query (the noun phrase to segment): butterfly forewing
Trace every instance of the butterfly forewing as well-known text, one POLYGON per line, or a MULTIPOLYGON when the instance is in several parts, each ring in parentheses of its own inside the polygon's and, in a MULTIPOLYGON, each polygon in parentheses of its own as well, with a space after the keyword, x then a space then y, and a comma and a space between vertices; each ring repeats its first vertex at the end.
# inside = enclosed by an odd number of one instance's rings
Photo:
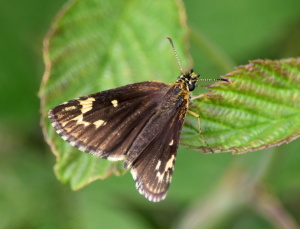
POLYGON ((49 112, 49 117, 56 130, 63 138, 82 151, 87 152, 105 158, 112 160, 123 160, 128 150, 155 111, 159 101, 166 91, 169 86, 161 82, 149 81, 145 82, 133 84, 93 94, 69 101, 56 107, 49 112))

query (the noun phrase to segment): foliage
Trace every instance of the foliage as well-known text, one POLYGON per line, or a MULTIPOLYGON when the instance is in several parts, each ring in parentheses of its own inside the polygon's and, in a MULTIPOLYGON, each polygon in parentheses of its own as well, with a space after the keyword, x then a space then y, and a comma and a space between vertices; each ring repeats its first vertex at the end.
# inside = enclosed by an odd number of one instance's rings
MULTIPOLYGON (((42 73, 41 49, 42 37, 48 28, 53 16, 61 6, 61 1, 43 2, 35 0, 17 4, 13 1, 0 2, 0 9, 2 34, 0 40, 2 54, 0 64, 1 105, 0 126, 1 159, 0 164, 0 213, 1 217, 0 228, 117 228, 181 228, 296 228, 299 223, 299 140, 276 147, 233 157, 229 154, 217 154, 204 155, 180 146, 173 180, 167 199, 161 203, 155 204, 149 203, 135 191, 134 184, 129 174, 98 181, 77 192, 70 191, 68 186, 61 185, 53 176, 51 167, 55 163, 49 149, 44 143, 40 132, 37 93, 42 73)), ((294 0, 282 1, 185 1, 185 9, 180 1, 152 1, 148 3, 141 1, 107 1, 105 6, 98 8, 101 1, 70 1, 60 12, 53 24, 48 40, 50 45, 49 56, 45 55, 47 71, 52 75, 39 93, 43 98, 43 121, 48 109, 73 97, 144 80, 158 80, 172 83, 180 72, 165 35, 172 37, 184 67, 191 66, 189 50, 194 61, 194 70, 205 78, 212 75, 216 78, 232 70, 233 66, 244 65, 250 60, 263 58, 280 59, 299 55, 299 2, 294 0), (83 52, 78 56, 74 50, 83 52), (184 23, 187 14, 188 26, 184 23)), ((241 119, 257 116, 253 122, 260 124, 249 129, 257 129, 270 122, 270 132, 279 125, 275 140, 269 139, 271 146, 293 135, 293 127, 297 134, 297 104, 294 99, 298 98, 297 83, 300 79, 292 74, 295 84, 289 84, 282 80, 287 90, 275 90, 273 83, 269 87, 259 80, 250 80, 256 70, 276 78, 287 76, 286 72, 293 72, 298 59, 278 61, 256 61, 245 67, 237 68, 238 74, 231 74, 232 85, 214 85, 209 94, 193 101, 192 110, 201 114, 202 134, 212 148, 226 150, 246 151, 245 144, 258 148, 267 144, 266 139, 262 142, 250 141, 251 137, 260 138, 258 132, 247 131, 249 126, 240 130, 247 134, 244 139, 239 129, 245 122, 241 119), (256 86, 262 84, 267 93, 266 101, 263 105, 256 94, 260 92, 256 86), (282 66, 283 74, 269 74, 271 69, 278 65, 282 66), (283 116, 280 121, 277 117, 285 106, 291 116, 283 116), (265 124, 254 111, 267 113, 265 124), (231 111, 226 114, 224 106, 217 106, 215 101, 227 104, 231 111), (232 98, 237 98, 240 106, 233 111, 232 98), (225 136, 222 141, 216 142, 209 135, 225 136), (227 136, 219 132, 217 128, 228 130, 228 123, 230 128, 227 136), (271 104, 274 111, 266 109, 260 110, 265 105, 271 104), (212 125, 221 119, 225 125, 212 125), (237 96, 239 87, 243 90, 242 96, 237 96), (253 65, 253 72, 244 70, 253 65), (243 102, 243 97, 254 99, 243 102), (216 108, 221 116, 215 115, 216 108), (245 115, 245 110, 249 112, 249 116, 245 115)), ((97 177, 101 171, 98 166, 103 162, 74 151, 70 157, 70 147, 56 139, 63 154, 56 158, 68 166, 56 166, 55 170, 60 179, 69 182, 73 188, 78 188, 97 177)), ((198 130, 196 117, 188 116, 181 142, 199 149, 205 145, 195 138, 198 130)), ((116 167, 120 173, 119 165, 106 164, 104 169, 116 167)), ((46 122, 49 139, 55 140, 46 122)), ((194 96, 205 92, 195 91, 194 96)))

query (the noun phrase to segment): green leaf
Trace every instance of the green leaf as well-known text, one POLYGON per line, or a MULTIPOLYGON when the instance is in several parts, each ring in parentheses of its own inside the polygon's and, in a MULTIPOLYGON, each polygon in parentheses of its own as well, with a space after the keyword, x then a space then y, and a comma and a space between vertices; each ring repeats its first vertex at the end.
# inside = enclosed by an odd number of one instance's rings
POLYGON ((300 58, 295 59, 287 59, 278 61, 264 60, 251 61, 249 65, 237 67, 235 71, 228 74, 225 77, 231 80, 231 84, 225 83, 218 83, 212 86, 210 92, 192 101, 191 110, 200 115, 202 138, 199 135, 199 129, 196 124, 198 120, 190 115, 187 117, 184 130, 181 138, 182 143, 191 147, 200 149, 207 153, 211 151, 203 141, 203 137, 214 152, 218 152, 231 151, 235 153, 241 153, 261 149, 291 141, 300 136, 300 58))
POLYGON ((56 174, 59 180, 70 184, 73 189, 77 189, 96 179, 102 179, 111 174, 119 175, 123 173, 122 162, 110 162, 79 151, 63 140, 55 133, 47 117, 48 110, 66 101, 85 95, 131 83, 148 80, 158 80, 166 82, 174 82, 180 71, 170 45, 165 36, 171 36, 184 66, 191 65, 187 53, 187 31, 185 17, 185 11, 181 1, 168 0, 164 1, 142 1, 130 0, 126 1, 112 0, 86 0, 84 1, 70 1, 59 13, 52 26, 44 42, 44 56, 46 68, 39 95, 41 99, 42 124, 45 138, 55 155, 57 160, 55 168, 56 174))
MULTIPOLYGON (((55 133, 47 117, 48 110, 70 99, 127 84, 147 80, 159 80, 167 83, 174 82, 180 72, 170 45, 165 37, 167 35, 172 37, 183 66, 191 66, 191 60, 187 51, 187 31, 184 8, 181 1, 116 1, 94 0, 74 1, 69 2, 61 11, 54 22, 44 42, 44 56, 46 68, 39 95, 41 99, 42 124, 45 137, 56 157, 56 164, 55 169, 58 179, 69 184, 73 189, 77 189, 97 179, 103 179, 112 174, 119 175, 124 173, 122 162, 111 162, 83 153, 72 147, 55 133)), ((199 120, 188 113, 181 137, 181 143, 206 152, 212 150, 216 152, 230 151, 238 153, 259 149, 288 142, 299 136, 300 66, 298 58, 279 61, 259 60, 238 68, 224 77, 231 79, 231 84, 225 83, 217 83, 210 87, 210 93, 199 96, 191 102, 190 110, 201 116, 199 120), (209 144, 208 148, 203 139, 209 144), (201 129, 198 123, 200 119, 201 129)))

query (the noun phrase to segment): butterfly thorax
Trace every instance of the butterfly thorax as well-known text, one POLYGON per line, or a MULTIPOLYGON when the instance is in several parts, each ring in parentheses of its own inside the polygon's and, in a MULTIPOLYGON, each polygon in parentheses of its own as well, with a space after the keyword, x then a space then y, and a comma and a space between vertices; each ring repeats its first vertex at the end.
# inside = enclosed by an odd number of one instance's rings
POLYGON ((193 70, 191 69, 189 72, 182 74, 179 76, 175 83, 175 85, 181 89, 181 90, 192 91, 194 90, 199 77, 201 76, 196 74, 195 74, 193 70))

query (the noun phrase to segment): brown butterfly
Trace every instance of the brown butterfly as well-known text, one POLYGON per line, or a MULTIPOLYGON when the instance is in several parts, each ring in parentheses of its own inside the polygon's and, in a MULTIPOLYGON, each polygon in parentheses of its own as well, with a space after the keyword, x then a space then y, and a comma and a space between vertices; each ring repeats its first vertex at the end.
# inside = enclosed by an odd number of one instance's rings
MULTIPOLYGON (((77 98, 64 103, 50 110, 49 115, 50 120, 56 131, 61 137, 75 147, 82 151, 113 161, 124 160, 124 167, 130 171, 136 183, 137 190, 149 200, 155 202, 161 201, 165 198, 170 184, 175 162, 181 129, 189 106, 189 93, 193 91, 200 76, 191 70, 186 73, 182 73, 174 83, 170 84, 154 81, 147 81, 128 85, 77 98)), ((181 66, 171 38, 167 37, 170 41, 181 70, 181 66)), ((228 81, 225 79, 214 79, 219 80, 228 81)))

